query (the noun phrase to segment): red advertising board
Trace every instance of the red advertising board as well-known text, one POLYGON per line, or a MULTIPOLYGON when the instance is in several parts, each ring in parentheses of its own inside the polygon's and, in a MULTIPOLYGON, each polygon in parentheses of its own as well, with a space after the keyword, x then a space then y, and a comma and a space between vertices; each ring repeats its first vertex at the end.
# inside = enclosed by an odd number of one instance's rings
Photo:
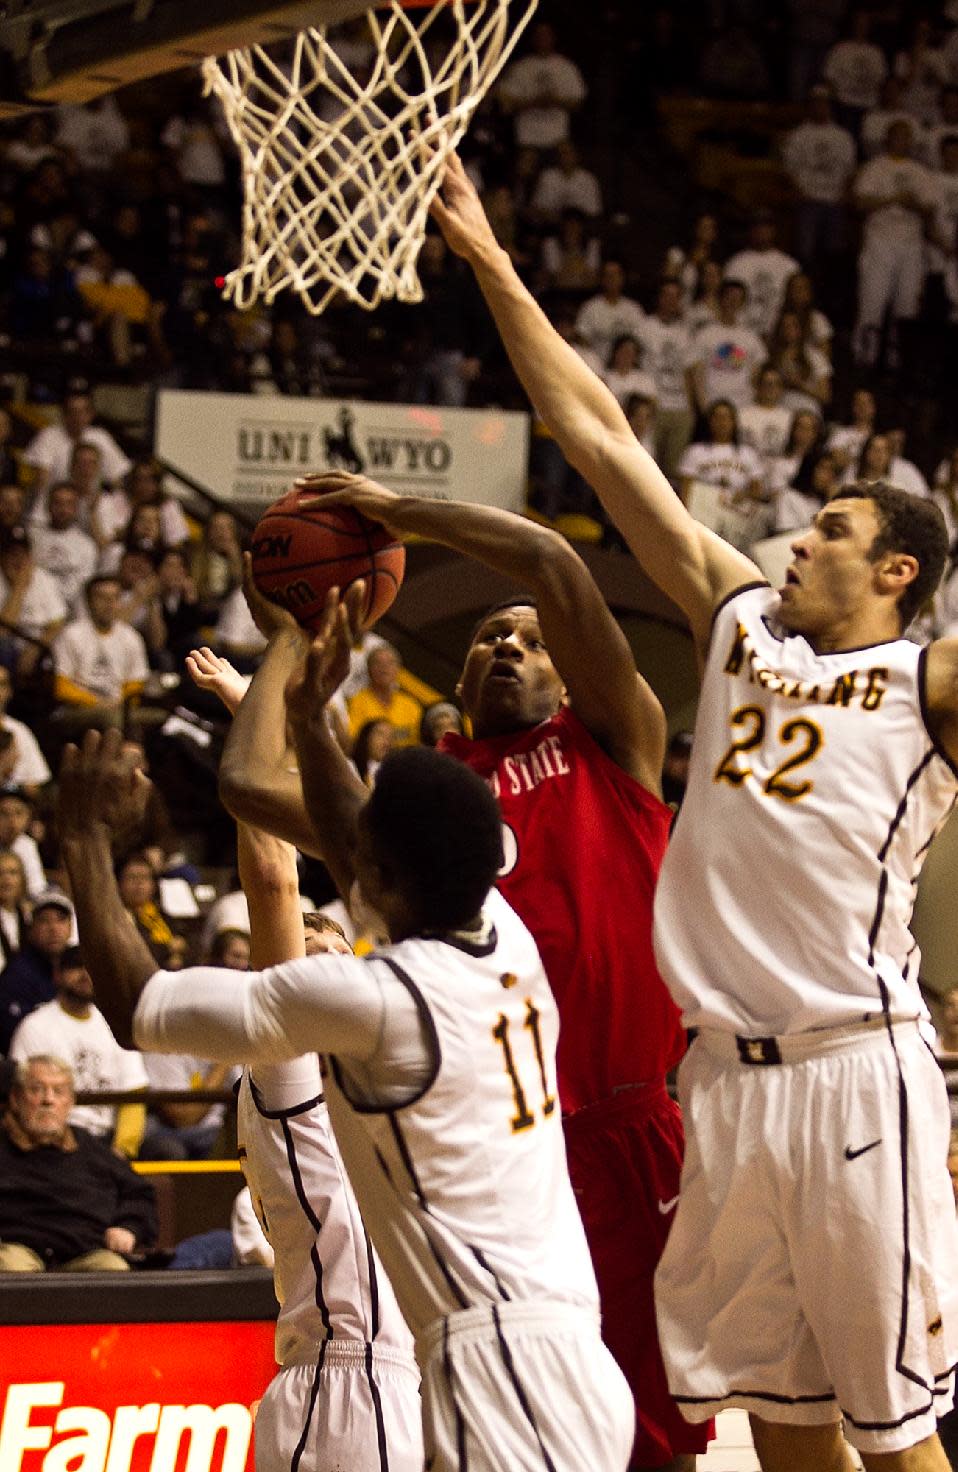
POLYGON ((251 1409, 275 1373, 272 1322, 220 1322, 145 1323, 0 1326, 0 1469, 4 1472, 245 1472, 253 1468, 251 1409))

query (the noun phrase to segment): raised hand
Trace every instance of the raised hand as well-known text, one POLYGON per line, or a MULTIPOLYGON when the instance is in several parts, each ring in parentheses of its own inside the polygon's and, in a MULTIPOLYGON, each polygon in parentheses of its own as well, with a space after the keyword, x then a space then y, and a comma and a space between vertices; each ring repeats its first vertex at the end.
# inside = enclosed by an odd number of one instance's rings
POLYGON ((308 636, 289 611, 264 596, 256 586, 253 579, 252 558, 250 552, 244 552, 243 557, 243 591, 251 615, 257 628, 265 638, 270 639, 277 633, 283 630, 299 634, 305 643, 308 636))
POLYGON ((448 159, 440 193, 436 195, 430 207, 430 213, 436 221, 449 247, 454 253, 474 262, 486 252, 500 249, 474 186, 457 154, 452 153, 448 159))
POLYGON ((231 715, 235 714, 250 683, 250 679, 237 671, 227 659, 213 652, 209 647, 204 647, 190 651, 185 662, 188 673, 195 684, 201 689, 209 691, 217 695, 231 715))
POLYGON ((341 602, 338 588, 332 588, 327 596, 322 622, 309 647, 304 660, 290 676, 285 687, 286 710, 293 725, 308 725, 321 717, 325 724, 325 708, 348 674, 351 650, 361 631, 362 610, 365 604, 365 583, 360 581, 351 585, 341 602))
POLYGON ((151 785, 148 779, 138 766, 136 754, 123 750, 123 736, 119 730, 111 729, 104 733, 93 730, 87 732, 80 748, 70 743, 65 747, 59 773, 57 809, 57 825, 61 841, 89 837, 96 829, 105 830, 112 836, 135 830, 141 824, 151 785))
POLYGON ((397 537, 401 535, 402 529, 395 519, 402 497, 364 476, 340 472, 309 476, 297 480, 296 488, 303 492, 316 491, 316 499, 302 500, 302 508, 348 506, 367 518, 380 524, 397 537))

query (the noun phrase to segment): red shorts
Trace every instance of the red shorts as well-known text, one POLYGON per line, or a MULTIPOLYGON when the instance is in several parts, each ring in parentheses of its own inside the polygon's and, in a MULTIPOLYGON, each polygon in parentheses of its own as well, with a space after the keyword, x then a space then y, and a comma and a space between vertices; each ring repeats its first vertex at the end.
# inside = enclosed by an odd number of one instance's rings
POLYGON ((684 1142, 681 1113, 661 1082, 623 1089, 612 1098, 581 1109, 564 1120, 569 1170, 591 1252, 601 1299, 603 1338, 624 1373, 636 1400, 637 1428, 632 1465, 636 1468, 658 1468, 678 1455, 704 1452, 714 1432, 713 1423, 688 1424, 669 1394, 658 1342, 653 1294, 653 1276, 667 1239, 678 1197, 684 1142))

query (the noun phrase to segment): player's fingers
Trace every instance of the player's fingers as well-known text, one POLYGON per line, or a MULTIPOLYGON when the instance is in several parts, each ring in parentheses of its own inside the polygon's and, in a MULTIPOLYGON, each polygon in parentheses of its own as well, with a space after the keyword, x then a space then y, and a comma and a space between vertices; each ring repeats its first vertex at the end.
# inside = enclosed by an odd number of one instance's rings
POLYGON ((357 642, 362 632, 364 615, 367 607, 367 583, 365 579, 359 579, 348 587, 343 603, 348 625, 348 632, 350 647, 357 642))

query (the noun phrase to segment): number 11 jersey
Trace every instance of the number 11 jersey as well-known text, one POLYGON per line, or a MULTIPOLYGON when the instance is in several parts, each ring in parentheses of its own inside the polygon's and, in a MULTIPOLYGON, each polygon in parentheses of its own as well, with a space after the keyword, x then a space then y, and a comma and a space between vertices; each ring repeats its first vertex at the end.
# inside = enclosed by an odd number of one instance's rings
POLYGON ((861 1023, 887 1014, 906 1019, 925 1015, 918 987, 919 952, 909 929, 918 872, 930 843, 956 801, 956 775, 930 733, 924 718, 924 650, 904 639, 848 651, 817 654, 802 635, 790 634, 777 620, 779 595, 764 584, 740 589, 716 612, 698 712, 689 783, 661 875, 655 906, 656 960, 689 1027, 713 1027, 748 1036, 772 1036, 861 1023))

